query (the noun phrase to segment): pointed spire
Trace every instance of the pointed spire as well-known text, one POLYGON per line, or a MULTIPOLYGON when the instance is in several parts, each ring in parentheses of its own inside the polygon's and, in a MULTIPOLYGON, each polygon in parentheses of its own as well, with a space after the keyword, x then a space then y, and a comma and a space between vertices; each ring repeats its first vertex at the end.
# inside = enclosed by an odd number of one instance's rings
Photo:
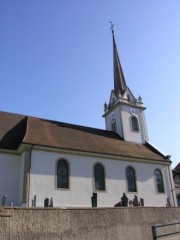
POLYGON ((120 61, 117 49, 114 35, 114 31, 112 27, 113 44, 113 54, 114 70, 114 91, 117 96, 120 91, 121 95, 123 95, 126 89, 127 88, 126 83, 123 72, 120 61))

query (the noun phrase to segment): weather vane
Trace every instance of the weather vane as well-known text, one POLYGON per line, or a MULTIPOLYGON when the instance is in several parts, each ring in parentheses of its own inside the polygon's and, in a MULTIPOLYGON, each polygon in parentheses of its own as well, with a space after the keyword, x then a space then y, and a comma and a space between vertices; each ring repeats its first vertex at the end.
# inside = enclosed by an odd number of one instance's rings
POLYGON ((109 20, 109 22, 111 25, 110 29, 112 32, 113 34, 114 32, 114 28, 113 30, 114 25, 111 20, 110 22, 109 20))

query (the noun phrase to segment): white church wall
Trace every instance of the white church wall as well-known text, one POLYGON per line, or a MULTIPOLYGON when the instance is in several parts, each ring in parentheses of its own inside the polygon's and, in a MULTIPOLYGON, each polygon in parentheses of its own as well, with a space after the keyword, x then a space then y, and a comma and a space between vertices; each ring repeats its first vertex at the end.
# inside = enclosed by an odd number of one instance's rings
POLYGON ((146 141, 148 141, 148 137, 146 124, 145 119, 144 112, 137 108, 132 108, 128 105, 119 105, 119 106, 115 108, 110 112, 107 114, 105 118, 106 122, 106 129, 112 131, 112 120, 115 119, 116 121, 116 132, 126 141, 128 141, 140 143, 144 143, 146 139, 146 141), (131 118, 132 116, 131 109, 133 109, 133 115, 137 117, 139 125, 139 132, 136 132, 132 130, 131 118))
POLYGON ((139 117, 142 127, 141 125, 142 131, 141 133, 142 139, 145 139, 142 141, 149 141, 148 132, 146 123, 146 119, 144 111, 139 111, 139 117))
POLYGON ((55 206, 60 206, 64 207, 71 206, 80 206, 89 207, 91 203, 91 199, 90 198, 93 192, 92 187, 92 172, 91 168, 92 164, 91 161, 83 161, 84 158, 80 157, 63 154, 52 153, 35 151, 33 150, 32 156, 31 175, 30 183, 31 189, 30 196, 32 200, 34 195, 37 195, 37 205, 41 206, 44 204, 44 200, 47 196, 48 198, 52 197, 55 206), (67 160, 69 164, 70 170, 70 189, 66 190, 58 189, 56 187, 56 175, 55 177, 56 170, 56 166, 57 160, 63 158, 67 160))
POLYGON ((167 169, 167 166, 135 162, 131 162, 119 160, 106 159, 65 154, 33 150, 32 157, 30 184, 30 203, 34 196, 37 195, 37 206, 43 206, 45 197, 53 198, 54 206, 61 207, 91 207, 91 197, 93 192, 95 191, 93 185, 93 165, 98 162, 102 163, 105 168, 106 184, 106 191, 102 192, 98 192, 98 207, 111 207, 121 200, 123 193, 124 192, 131 201, 133 199, 135 194, 140 198, 144 198, 145 206, 165 206, 167 197, 169 196, 171 201, 172 202, 167 169), (66 190, 58 189, 56 187, 56 164, 57 160, 62 158, 66 159, 68 161, 70 168, 70 189, 66 190), (128 193, 127 189, 125 173, 127 166, 131 166, 136 170, 137 184, 137 193, 128 193), (154 171, 156 168, 160 169, 163 175, 165 187, 165 193, 159 195, 156 191, 154 175, 154 171))
POLYGON ((138 189, 139 197, 145 198, 145 202, 146 206, 166 206, 167 201, 167 197, 169 197, 172 204, 173 204, 172 194, 171 193, 171 189, 168 172, 168 166, 157 164, 158 165, 152 164, 148 164, 137 163, 133 164, 136 170, 136 172, 138 183, 138 189), (157 191, 155 179, 154 174, 155 169, 159 169, 162 173, 164 186, 165 190, 165 193, 158 193, 157 191))
POLYGON ((9 204, 12 203, 15 205, 18 205, 19 185, 19 156, 17 155, 8 154, 0 153, 0 197, 0 205, 2 205, 2 198, 6 193, 7 197, 7 205, 11 205, 9 204))
POLYGON ((131 120, 132 114, 131 115, 129 106, 123 106, 122 109, 121 114, 122 118, 122 122, 124 135, 124 140, 127 141, 135 142, 140 143, 144 143, 144 140, 142 135, 143 131, 140 117, 139 116, 139 109, 135 109, 135 114, 134 114, 138 120, 139 126, 139 132, 133 132, 131 124, 131 120))
POLYGON ((123 133, 122 122, 120 110, 119 108, 116 108, 110 112, 105 118, 106 122, 106 129, 110 131, 112 131, 112 120, 115 119, 116 121, 116 131, 119 135, 120 136, 123 138, 123 133))

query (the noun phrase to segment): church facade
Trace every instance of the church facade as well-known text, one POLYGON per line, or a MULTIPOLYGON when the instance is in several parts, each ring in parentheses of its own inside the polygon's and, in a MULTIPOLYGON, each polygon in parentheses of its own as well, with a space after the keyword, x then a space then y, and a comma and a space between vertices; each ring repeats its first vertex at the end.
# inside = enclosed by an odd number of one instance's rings
POLYGON ((97 207, 112 207, 120 201, 124 193, 130 201, 136 195, 138 199, 143 198, 145 206, 166 206, 167 197, 172 206, 176 206, 176 200, 173 191, 173 184, 170 157, 164 155, 149 143, 145 117, 144 112, 146 108, 143 105, 141 97, 136 99, 127 85, 124 76, 117 49, 114 34, 112 30, 113 42, 114 82, 114 88, 110 94, 110 99, 109 103, 104 105, 104 116, 106 124, 106 130, 91 128, 23 115, 5 112, 0 112, 0 200, 5 196, 7 205, 12 204, 16 206, 35 206, 42 207, 46 198, 53 200, 54 207, 91 207, 93 193, 97 194, 97 207))

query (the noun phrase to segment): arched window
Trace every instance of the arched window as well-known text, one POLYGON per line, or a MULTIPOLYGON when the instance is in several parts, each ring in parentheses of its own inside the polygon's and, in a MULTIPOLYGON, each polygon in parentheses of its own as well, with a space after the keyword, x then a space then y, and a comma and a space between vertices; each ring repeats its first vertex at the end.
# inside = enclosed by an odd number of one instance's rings
POLYGON ((95 163, 94 170, 94 178, 95 186, 95 190, 99 190, 104 191, 105 189, 105 173, 103 165, 99 163, 97 163, 96 165, 95 163))
POLYGON ((180 194, 178 194, 177 196, 176 194, 177 201, 177 205, 180 206, 180 194))
POLYGON ((138 119, 134 116, 131 117, 132 129, 134 131, 139 131, 139 128, 138 119))
POLYGON ((69 188, 69 167, 67 161, 63 159, 60 159, 57 163, 57 188, 67 188, 65 189, 69 188))
POLYGON ((114 119, 112 119, 111 126, 112 131, 116 131, 116 120, 114 119))
POLYGON ((136 181, 135 170, 131 167, 130 166, 126 168, 126 176, 127 182, 128 192, 137 192, 136 183, 136 181))
POLYGON ((154 173, 155 177, 156 183, 157 192, 160 193, 164 193, 165 192, 164 189, 163 179, 161 171, 158 169, 156 169, 154 173))

